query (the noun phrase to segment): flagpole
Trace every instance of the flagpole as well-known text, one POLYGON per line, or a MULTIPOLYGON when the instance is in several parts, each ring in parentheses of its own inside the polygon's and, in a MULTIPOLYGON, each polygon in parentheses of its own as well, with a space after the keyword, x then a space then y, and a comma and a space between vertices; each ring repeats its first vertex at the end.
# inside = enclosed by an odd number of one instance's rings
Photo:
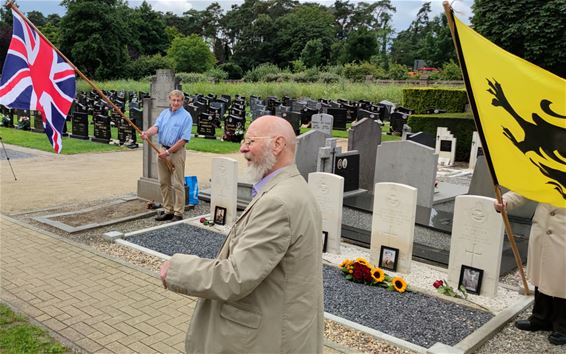
MULTIPOLYGON (((13 0, 10 0, 5 6, 13 10, 19 14, 62 58, 72 67, 74 71, 78 73, 80 77, 90 85, 99 95, 105 101, 112 107, 115 112, 119 113, 122 119, 123 119, 133 128, 141 135, 143 131, 138 127, 121 111, 119 107, 110 100, 101 90, 78 69, 57 47, 53 45, 33 23, 22 13, 14 3, 13 0)), ((159 155, 160 151, 159 148, 149 140, 145 140, 159 155)), ((171 172, 175 168, 171 161, 166 159, 167 166, 171 172)))
MULTIPOLYGON (((473 98, 473 94, 469 80, 464 60, 459 42, 456 35, 456 31, 452 9, 448 1, 444 1, 443 5, 450 29, 464 79, 470 104, 475 117, 479 119, 478 111, 473 98)), ((519 253, 506 210, 504 209, 501 213, 504 223, 507 236, 511 245, 516 264, 522 280, 525 295, 529 295, 529 290, 521 259, 519 253)), ((501 192, 490 156, 488 147, 484 137, 481 127, 478 127, 478 132, 480 136, 486 157, 486 162, 487 162, 494 187, 497 201, 503 204, 501 192)))

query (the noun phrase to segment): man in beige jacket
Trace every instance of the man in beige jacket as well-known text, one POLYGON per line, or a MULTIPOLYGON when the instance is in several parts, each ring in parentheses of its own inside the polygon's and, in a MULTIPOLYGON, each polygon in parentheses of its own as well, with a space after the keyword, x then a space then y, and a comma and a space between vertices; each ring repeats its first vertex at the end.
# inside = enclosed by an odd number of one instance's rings
POLYGON ((161 277, 165 287, 173 291, 201 298, 196 306, 186 340, 186 353, 322 353, 323 312, 322 263, 322 224, 321 213, 315 199, 294 163, 296 137, 290 124, 283 119, 273 116, 264 116, 255 120, 250 126, 240 148, 248 163, 248 169, 257 182, 254 186, 255 196, 231 229, 217 259, 203 259, 192 255, 176 254, 161 266, 161 277))
MULTIPOLYGON (((535 287, 535 298, 533 312, 529 319, 516 321, 515 326, 519 329, 529 331, 547 330, 552 332, 548 337, 549 342, 555 345, 566 345, 566 203, 563 209, 549 204, 539 203, 533 216, 529 242, 527 264, 527 273, 529 280, 535 287)), ((514 192, 507 192, 503 197, 503 205, 495 202, 496 211, 501 211, 504 207, 511 209, 525 203, 527 199, 514 192)))

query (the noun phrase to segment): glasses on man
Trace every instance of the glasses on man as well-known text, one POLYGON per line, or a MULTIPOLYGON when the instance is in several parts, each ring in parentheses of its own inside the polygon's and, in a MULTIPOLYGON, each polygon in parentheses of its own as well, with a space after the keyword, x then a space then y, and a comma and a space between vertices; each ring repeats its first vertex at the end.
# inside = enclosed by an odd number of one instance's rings
POLYGON ((247 137, 242 140, 241 140, 240 144, 243 145, 245 145, 249 147, 258 140, 263 139, 271 139, 275 138, 270 136, 266 136, 264 137, 247 137))

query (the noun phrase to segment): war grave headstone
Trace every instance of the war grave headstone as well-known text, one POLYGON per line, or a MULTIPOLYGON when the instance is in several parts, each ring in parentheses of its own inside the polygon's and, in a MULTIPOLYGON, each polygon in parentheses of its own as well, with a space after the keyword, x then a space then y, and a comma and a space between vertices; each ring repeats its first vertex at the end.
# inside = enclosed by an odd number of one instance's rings
MULTIPOLYGON (((156 72, 156 76, 152 78, 150 87, 151 93, 149 98, 146 93, 141 93, 139 97, 143 97, 143 130, 147 129, 153 125, 159 115, 164 109, 169 108, 169 103, 168 94, 174 89, 179 88, 179 83, 175 78, 175 73, 171 70, 161 69, 156 72)), ((143 143, 143 175, 138 179, 137 190, 137 195, 141 198, 158 202, 162 202, 161 194, 158 180, 157 167, 157 155, 150 145, 143 143)), ((154 135, 152 142, 157 145, 157 139, 154 135)), ((197 118, 192 116, 194 121, 197 118)))
POLYGON ((33 132, 40 133, 44 133, 45 129, 43 123, 42 116, 40 111, 32 111, 33 123, 33 125, 31 131, 33 132))
POLYGON ((411 268, 411 263, 413 252, 413 243, 416 213, 417 193, 417 189, 413 187, 397 183, 382 182, 375 185, 373 207, 373 211, 371 233, 371 264, 380 265, 384 264, 384 247, 391 249, 397 255, 397 262, 390 265, 390 267, 395 266, 395 271, 402 273, 409 273, 411 268))
POLYGON ((323 247, 322 251, 335 254, 341 254, 340 250, 342 217, 342 208, 344 181, 343 177, 334 174, 319 172, 313 172, 308 175, 308 184, 316 199, 320 208, 322 215, 323 247))
MULTIPOLYGON (((481 282, 479 278, 474 278, 475 284, 468 284, 479 291, 479 295, 493 297, 497 296, 497 290, 501 264, 504 235, 504 226, 502 216, 495 211, 493 206, 495 199, 478 196, 457 196, 455 202, 453 226, 451 238, 450 257, 448 271, 448 281, 452 284, 459 284, 460 277, 468 274, 462 273, 462 266, 472 267, 481 270, 483 276, 481 282)), ((463 279, 468 282, 473 279, 463 279)))
POLYGON ((229 158, 219 157, 221 158, 213 158, 212 163, 210 214, 216 219, 222 211, 224 213, 223 217, 225 225, 231 225, 235 222, 237 214, 238 164, 236 160, 229 158), (223 208, 223 211, 218 208, 223 208))
POLYGON ((104 143, 108 144, 111 139, 111 130, 110 119, 108 116, 100 114, 93 117, 94 129, 94 135, 91 139, 91 141, 100 143, 104 143))
POLYGON ((202 113, 198 116, 197 125, 197 135, 204 138, 211 139, 216 139, 216 127, 213 121, 213 117, 206 113, 202 113))
POLYGON ((359 152, 354 150, 336 154, 334 159, 335 163, 334 164, 333 173, 340 176, 344 178, 344 192, 350 192, 354 191, 358 192, 359 188, 360 162, 360 156, 359 152))
POLYGON ((333 129, 340 130, 346 130, 347 116, 347 110, 342 108, 328 108, 326 113, 333 116, 333 129))
POLYGON ((88 131, 88 125, 89 123, 88 118, 88 114, 85 112, 75 111, 72 116, 71 120, 72 124, 72 132, 70 136, 72 138, 85 140, 89 140, 88 131))
POLYGON ((435 151, 439 156, 438 161, 441 166, 453 166, 455 161, 456 145, 456 139, 447 128, 443 127, 438 127, 437 129, 435 151))
POLYGON ((377 148, 381 143, 381 129, 378 123, 370 118, 363 118, 353 123, 348 133, 348 151, 356 150, 359 151, 360 157, 360 164, 363 168, 360 169, 359 182, 359 188, 372 191, 374 186, 374 177, 377 148))
POLYGON ((313 130, 317 130, 322 132, 328 136, 326 137, 332 137, 333 120, 333 116, 328 114, 320 113, 322 114, 313 114, 311 118, 311 127, 313 130))
POLYGON ((319 148, 318 152, 317 161, 317 172, 321 172, 334 173, 335 161, 336 155, 342 153, 342 148, 339 146, 337 146, 337 138, 327 138, 323 147, 319 148))
POLYGON ((472 139, 470 153, 470 157, 469 162, 468 169, 474 170, 478 157, 484 154, 483 149, 481 142, 481 140, 477 131, 474 131, 472 135, 472 139))
POLYGON ((295 155, 295 162, 299 171, 305 180, 307 181, 310 173, 317 171, 317 165, 319 150, 326 142, 327 135, 318 130, 311 130, 303 134, 302 134, 297 137, 297 143, 295 155))

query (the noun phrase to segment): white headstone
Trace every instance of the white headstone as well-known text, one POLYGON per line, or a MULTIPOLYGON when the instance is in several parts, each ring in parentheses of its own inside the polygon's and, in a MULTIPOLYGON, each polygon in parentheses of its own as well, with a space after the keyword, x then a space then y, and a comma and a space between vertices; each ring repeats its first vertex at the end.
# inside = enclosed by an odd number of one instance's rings
POLYGON ((450 132, 447 128, 443 127, 438 127, 436 137, 436 144, 435 151, 438 155, 438 163, 443 166, 451 166, 455 163, 456 145, 456 139, 450 132))
POLYGON ((395 183, 384 182, 375 184, 372 222, 371 241, 371 263, 375 265, 379 266, 380 255, 382 246, 398 249, 398 258, 396 271, 402 273, 409 273, 410 269, 412 256, 417 199, 417 189, 407 185, 395 183))
POLYGON ((454 214, 449 261, 448 282, 456 288, 458 284, 462 265, 483 270, 483 278, 480 289, 480 295, 495 297, 497 293, 497 288, 500 270, 504 237, 504 226, 502 218, 494 209, 494 199, 480 196, 457 196, 455 200, 454 214))
POLYGON ((333 118, 333 116, 328 114, 323 113, 321 114, 316 114, 312 115, 311 120, 311 125, 312 129, 321 131, 326 134, 330 137, 332 136, 333 118))
POLYGON ((225 225, 230 225, 235 221, 237 213, 237 200, 238 178, 238 164, 236 160, 229 158, 220 157, 218 158, 213 158, 212 163, 211 192, 211 200, 210 204, 211 216, 214 217, 216 208, 216 206, 226 208, 226 212, 225 225))
POLYGON ((477 131, 474 131, 472 137, 472 142, 470 152, 470 157, 468 169, 474 170, 477 160, 478 156, 484 155, 483 154, 483 149, 479 135, 477 131))
POLYGON ((316 199, 322 212, 322 225, 323 235, 320 237, 326 237, 326 253, 340 254, 340 245, 342 221, 343 197, 343 192, 344 178, 330 173, 319 172, 309 173, 308 180, 308 184, 316 199))

